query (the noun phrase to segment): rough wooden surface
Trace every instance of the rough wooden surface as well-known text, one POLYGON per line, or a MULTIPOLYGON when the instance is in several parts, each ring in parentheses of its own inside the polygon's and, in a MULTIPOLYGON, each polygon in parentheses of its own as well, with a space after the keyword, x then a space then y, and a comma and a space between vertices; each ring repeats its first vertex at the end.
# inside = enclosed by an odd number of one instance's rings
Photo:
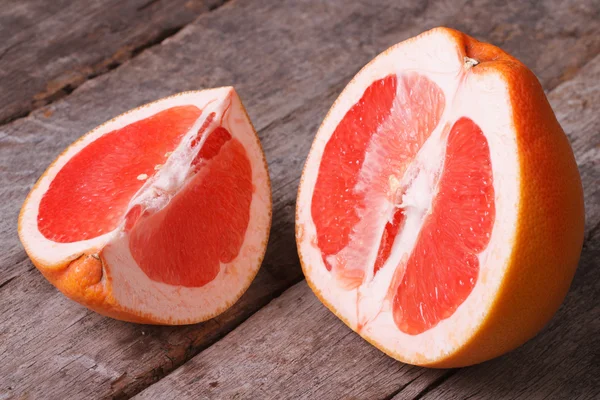
POLYGON ((441 370, 428 370, 397 362, 365 343, 321 304, 303 281, 288 290, 227 336, 156 384, 139 394, 136 398, 147 399, 209 398, 220 399, 332 399, 349 398, 382 399, 401 388, 419 384, 423 387, 443 374, 441 370))
MULTIPOLYGON (((2 254, 0 276, 0 398, 25 395, 33 397, 127 397, 150 385, 225 335, 276 296, 301 279, 293 236, 294 199, 301 167, 319 123, 342 87, 360 67, 388 46, 436 25, 452 26, 500 45, 524 61, 537 73, 547 90, 570 78, 600 50, 599 1, 547 1, 536 6, 487 0, 426 3, 417 0, 369 2, 321 1, 234 1, 202 16, 166 42, 146 50, 114 70, 88 81, 64 98, 0 128, 0 213, 0 250, 2 254), (69 301, 44 280, 27 259, 16 237, 16 219, 21 203, 35 180, 56 155, 83 133, 120 112, 176 91, 235 84, 259 132, 266 152, 273 183, 274 222, 267 256, 260 273, 246 295, 230 311, 207 323, 184 327, 150 327, 119 322, 99 316, 69 301)), ((418 374, 412 368, 396 366, 395 380, 407 382, 418 374)), ((372 390, 377 393, 402 386, 379 382, 370 389, 361 385, 363 398, 372 390)), ((420 392, 431 381, 427 375, 410 383, 405 390, 420 392)), ((389 361, 372 352, 371 365, 388 365, 389 361)), ((581 148, 591 149, 594 145, 581 142, 581 148)), ((3 60, 11 60, 11 52, 3 60)))
POLYGON ((0 122, 10 120, 26 114, 32 110, 66 95, 88 79, 115 68, 147 47, 157 43, 176 32, 199 15, 223 4, 226 0, 109 0, 87 1, 57 0, 4 0, 0 9, 0 85, 2 92, 0 99, 0 122))
POLYGON ((388 398, 395 394, 395 400, 413 398, 429 390, 423 398, 440 399, 483 398, 489 399, 508 398, 597 398, 600 394, 600 336, 600 306, 595 300, 600 297, 600 272, 598 265, 600 244, 600 138, 600 55, 572 81, 562 85, 551 93, 550 98, 564 128, 573 143, 583 180, 587 210, 586 244, 573 286, 562 308, 541 334, 520 348, 500 358, 474 367, 451 371, 423 369, 393 361, 357 336, 323 306, 319 302, 304 282, 297 284, 257 313, 226 337, 138 395, 142 399, 175 399, 196 396, 201 398, 278 399, 282 397, 297 399, 367 399, 388 398))

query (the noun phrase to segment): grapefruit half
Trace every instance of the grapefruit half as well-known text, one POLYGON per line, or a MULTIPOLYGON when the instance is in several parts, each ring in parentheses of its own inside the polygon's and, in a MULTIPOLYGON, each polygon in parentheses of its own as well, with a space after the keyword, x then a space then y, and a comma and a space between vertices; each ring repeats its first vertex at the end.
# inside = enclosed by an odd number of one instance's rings
POLYGON ((304 168, 297 200, 296 233, 299 256, 309 285, 324 304, 357 333, 389 355, 407 363, 438 367, 457 367, 481 362, 513 349, 537 333, 560 306, 574 274, 582 247, 584 220, 582 188, 573 153, 536 77, 522 63, 499 49, 451 29, 437 28, 391 47, 368 64, 350 82, 329 111, 316 136, 304 168))
POLYGON ((32 189, 21 210, 19 221, 19 237, 29 257, 46 278, 68 297, 104 315, 127 321, 162 324, 187 324, 206 320, 228 309, 246 290, 260 267, 267 242, 271 220, 271 194, 267 167, 259 140, 240 100, 232 87, 181 93, 132 110, 94 129, 67 148, 46 171, 32 189))

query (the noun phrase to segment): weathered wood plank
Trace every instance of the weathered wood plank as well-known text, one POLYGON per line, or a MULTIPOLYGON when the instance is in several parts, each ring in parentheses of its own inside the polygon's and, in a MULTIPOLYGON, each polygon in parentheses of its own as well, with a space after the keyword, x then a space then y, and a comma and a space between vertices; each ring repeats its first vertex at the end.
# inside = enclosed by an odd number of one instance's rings
POLYGON ((0 193, 4 201, 0 206, 0 250, 3 255, 0 279, 0 395, 100 397, 122 396, 134 393, 169 372, 232 329, 275 296, 301 278, 294 242, 293 221, 295 194, 301 167, 318 125, 337 94, 353 74, 373 56, 390 45, 435 25, 451 25, 502 45, 531 66, 549 89, 569 70, 574 70, 597 51, 600 45, 600 24, 591 10, 594 2, 565 4, 555 1, 540 4, 537 12, 530 12, 530 6, 483 0, 479 2, 437 2, 429 6, 417 0, 364 3, 301 1, 235 1, 200 18, 162 45, 148 50, 111 72, 87 82, 64 99, 0 128, 0 193), (16 238, 16 216, 27 191, 51 160, 77 137, 99 123, 134 106, 181 90, 235 84, 260 134, 268 158, 273 184, 274 222, 267 256, 255 283, 233 309, 213 321, 188 327, 149 327, 104 319, 63 298, 32 268, 16 238), (541 56, 559 46, 585 50, 575 56, 547 59, 541 56), (573 35, 565 35, 563 28, 572 29, 573 35), (527 39, 539 34, 536 44, 527 39), (553 24, 541 23, 549 18, 556 20, 553 24))
POLYGON ((600 367, 598 363, 600 307, 595 300, 600 294, 600 271, 596 268, 600 249, 600 232, 594 230, 600 221, 600 55, 572 82, 568 82, 552 92, 550 97, 563 126, 572 140, 582 173, 587 207, 587 239, 576 279, 564 305, 543 333, 516 351, 493 361, 455 372, 419 368, 396 362, 365 342, 322 306, 304 282, 299 283, 262 309, 223 339, 204 351, 158 383, 151 386, 136 397, 142 399, 210 398, 313 399, 375 399, 379 398, 410 399, 441 383, 425 397, 438 399, 479 398, 542 398, 546 395, 555 398, 573 398, 576 394, 588 399, 600 395, 600 367))
POLYGON ((366 344, 321 304, 303 281, 272 302, 227 336, 159 382, 139 394, 136 398, 145 399, 209 398, 220 399, 329 399, 352 398, 376 399, 385 397, 399 388, 417 381, 432 381, 445 371, 438 370, 428 373, 423 369, 394 361, 373 347, 366 344))
POLYGON ((39 0, 9 0, 3 2, 0 11, 0 83, 3 92, 0 100, 0 122, 14 119, 67 94, 88 79, 112 69, 121 64, 149 45, 156 44, 177 31, 200 15, 223 4, 226 0, 135 0, 127 1, 113 0, 85 1, 57 0, 53 1, 39 0))

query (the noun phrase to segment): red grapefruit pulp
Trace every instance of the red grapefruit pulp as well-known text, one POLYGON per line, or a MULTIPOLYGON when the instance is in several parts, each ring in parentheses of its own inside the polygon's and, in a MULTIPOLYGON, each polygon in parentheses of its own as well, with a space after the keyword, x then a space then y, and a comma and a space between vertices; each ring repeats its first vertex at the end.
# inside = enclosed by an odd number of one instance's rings
POLYGON ((465 301, 475 284, 479 269, 479 261, 476 255, 483 251, 488 245, 495 216, 494 193, 489 148, 485 137, 477 125, 467 118, 461 118, 453 126, 448 137, 443 171, 439 179, 437 192, 430 213, 425 220, 414 248, 408 259, 402 279, 393 299, 394 320, 401 330, 410 334, 418 334, 434 326, 440 321, 451 316, 459 305, 465 301))
MULTIPOLYGON (((357 287, 365 281, 369 267, 376 273, 385 263, 391 253, 394 240, 403 227, 410 204, 404 204, 407 192, 418 176, 404 177, 419 151, 439 122, 444 110, 444 94, 436 84, 415 72, 399 78, 390 75, 371 84, 357 103, 344 116, 325 147, 312 199, 312 216, 316 228, 318 245, 323 255, 326 267, 337 272, 347 287, 357 287), (369 250, 378 248, 375 259, 369 250), (399 91, 398 82, 403 86, 399 91)), ((393 299, 394 319, 402 331, 413 334, 421 333, 451 315, 470 293, 478 272, 478 262, 474 255, 484 249, 489 239, 494 217, 493 191, 489 151, 485 137, 472 121, 462 118, 450 130, 441 177, 435 176, 433 206, 427 216, 413 250, 397 269, 396 281, 400 282, 393 299), (444 247, 443 255, 436 252, 440 245, 444 247)))
MULTIPOLYGON (((248 225, 250 203, 252 195, 251 167, 244 148, 225 128, 219 126, 208 133, 204 143, 193 162, 196 175, 172 201, 170 205, 154 213, 148 212, 138 205, 130 211, 128 223, 131 227, 130 248, 134 259, 152 280, 173 285, 190 286, 201 286, 215 279, 222 262, 226 263, 236 258, 248 225), (234 207, 238 212, 230 212, 234 207)), ((146 180, 157 172, 155 166, 161 166, 200 116, 201 110, 193 106, 181 106, 170 108, 102 136, 73 157, 61 170, 42 199, 38 219, 39 230, 49 239, 66 243, 89 239, 114 230, 123 219, 130 200, 142 186, 146 180), (92 215, 96 218, 83 217, 92 215)), ((190 146, 198 145, 200 137, 205 133, 202 126, 190 146)), ((166 195, 157 191, 156 197, 166 195)))
POLYGON ((78 153, 60 170, 42 199, 38 216, 38 226, 41 233, 48 239, 58 242, 67 243, 80 241, 96 237, 114 230, 122 218, 132 197, 144 184, 145 179, 138 179, 139 175, 152 176, 155 172, 154 167, 165 162, 169 152, 173 151, 201 114, 201 110, 194 106, 180 106, 171 108, 101 136, 78 153))
POLYGON ((84 136, 65 151, 41 178, 23 207, 21 236, 30 256, 46 277, 68 296, 104 314, 127 320, 175 324, 195 322, 209 318, 227 309, 246 289, 260 266, 270 225, 270 187, 262 150, 242 104, 232 88, 221 88, 186 93, 152 103, 118 117, 84 136))
POLYGON ((172 205, 141 219, 131 232, 130 245, 133 257, 151 279, 173 285, 190 286, 201 286, 213 280, 219 272, 220 264, 230 262, 236 258, 243 241, 248 224, 252 193, 251 166, 244 149, 237 139, 230 139, 218 150, 219 133, 228 135, 226 130, 219 128, 208 137, 206 144, 215 145, 209 149, 211 158, 206 160, 196 175, 172 201, 172 205), (202 242, 202 246, 195 245, 202 242))

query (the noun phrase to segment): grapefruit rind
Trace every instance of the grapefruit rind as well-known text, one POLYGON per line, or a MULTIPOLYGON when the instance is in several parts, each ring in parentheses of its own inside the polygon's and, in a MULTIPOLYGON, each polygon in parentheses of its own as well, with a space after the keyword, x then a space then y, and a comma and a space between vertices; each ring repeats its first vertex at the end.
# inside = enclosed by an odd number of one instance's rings
MULTIPOLYGON (((231 86, 207 90, 184 92, 142 106, 116 117, 86 134, 64 151, 45 172, 31 190, 21 210, 19 218, 19 236, 27 253, 36 267, 64 294, 101 314, 128 321, 161 324, 187 324, 207 320, 223 312, 236 302, 247 289, 258 271, 265 253, 271 222, 271 190, 266 161, 258 137, 236 92, 231 86), (128 237, 123 231, 125 221, 113 231, 91 239, 72 243, 57 243, 43 236, 37 226, 37 214, 41 200, 56 175, 71 157, 93 141, 105 134, 151 116, 164 109, 181 105, 194 105, 209 112, 217 111, 220 123, 244 146, 251 163, 253 189, 249 222, 243 242, 236 259, 229 263, 221 265, 220 272, 211 282, 199 287, 186 287, 174 286, 150 280, 134 261, 128 246, 128 237), (88 287, 84 278, 79 282, 74 280, 87 272, 72 273, 82 258, 90 261, 85 265, 97 269, 101 264, 102 273, 99 281, 88 287)), ((193 127, 185 137, 195 133, 193 127)), ((206 118, 206 111, 199 119, 206 118)), ((134 197, 144 193, 140 190, 134 197)))

